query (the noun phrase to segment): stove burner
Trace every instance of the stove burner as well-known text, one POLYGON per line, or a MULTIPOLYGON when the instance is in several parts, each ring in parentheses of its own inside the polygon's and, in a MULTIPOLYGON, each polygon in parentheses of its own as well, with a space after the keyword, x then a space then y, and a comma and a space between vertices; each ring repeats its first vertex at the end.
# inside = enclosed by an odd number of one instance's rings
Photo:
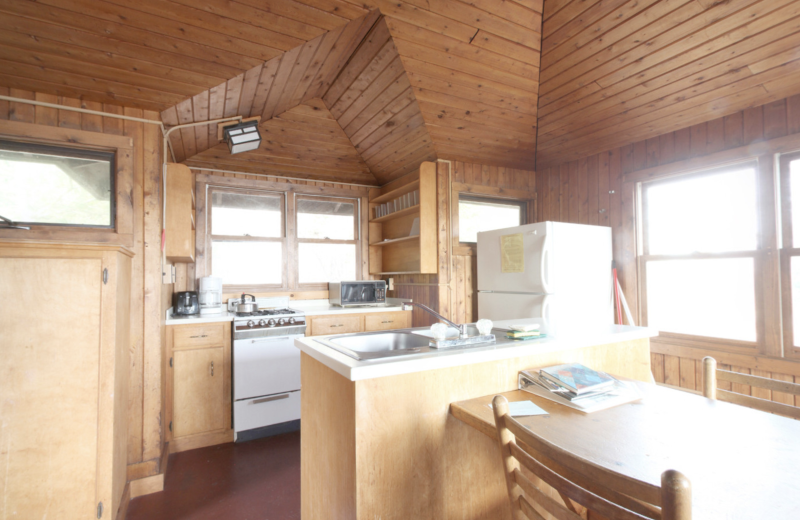
POLYGON ((247 313, 241 312, 237 312, 235 316, 239 317, 269 316, 280 315, 286 315, 297 314, 297 311, 289 309, 266 309, 264 310, 260 310, 247 313))

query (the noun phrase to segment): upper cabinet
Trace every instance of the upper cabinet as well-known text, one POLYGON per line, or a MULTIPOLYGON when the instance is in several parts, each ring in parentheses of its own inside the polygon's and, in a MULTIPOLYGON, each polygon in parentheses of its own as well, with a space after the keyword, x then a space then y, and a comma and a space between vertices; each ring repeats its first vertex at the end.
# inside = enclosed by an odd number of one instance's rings
POLYGON ((413 273, 438 273, 437 235, 436 163, 423 162, 418 172, 410 174, 384 187, 371 190, 369 205, 369 273, 375 275, 413 273))
POLYGON ((171 163, 167 165, 166 180, 166 257, 173 262, 193 263, 195 256, 195 206, 194 183, 193 175, 189 167, 182 164, 171 163))

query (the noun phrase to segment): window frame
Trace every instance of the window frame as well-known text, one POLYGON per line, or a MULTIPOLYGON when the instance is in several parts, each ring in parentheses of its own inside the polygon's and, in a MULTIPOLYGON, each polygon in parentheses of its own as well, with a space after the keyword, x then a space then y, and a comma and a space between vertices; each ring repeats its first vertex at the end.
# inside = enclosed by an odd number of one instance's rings
MULTIPOLYGON (((102 160, 108 161, 108 171, 110 183, 109 201, 110 205, 110 223, 106 225, 100 225, 65 223, 51 223, 24 221, 15 221, 15 223, 38 228, 49 228, 53 227, 70 228, 80 228, 98 230, 114 230, 116 226, 116 185, 116 155, 114 151, 106 150, 95 150, 52 144, 22 142, 4 139, 0 136, 0 151, 7 151, 68 157, 81 159, 102 160)), ((2 216, 9 218, 6 214, 2 216)))
POLYGON ((294 282, 294 286, 300 289, 312 290, 315 289, 328 289, 327 283, 301 283, 299 279, 299 252, 300 244, 305 243, 340 244, 355 244, 356 254, 353 276, 358 278, 359 265, 361 264, 360 231, 359 206, 361 202, 357 199, 324 195, 302 194, 293 194, 293 198, 294 216, 296 224, 293 228, 294 234, 294 246, 293 251, 295 260, 296 272, 296 277, 294 282), (299 200, 311 200, 335 202, 346 201, 353 204, 354 208, 354 240, 327 239, 312 239, 299 237, 299 223, 297 223, 298 207, 299 200))
POLYGON ((458 241, 458 245, 464 247, 476 247, 477 242, 466 242, 461 240, 460 229, 460 201, 486 202, 500 205, 515 206, 520 209, 520 223, 517 225, 524 225, 528 223, 528 200, 509 198, 503 198, 479 195, 473 193, 463 192, 458 192, 458 197, 454 205, 454 209, 458 217, 459 225, 458 230, 459 234, 456 237, 458 241))
POLYGON ((794 345, 793 309, 792 292, 791 261, 793 257, 800 257, 800 244, 794 244, 792 215, 791 192, 790 163, 796 160, 800 160, 800 150, 790 153, 780 154, 778 158, 780 197, 781 240, 780 247, 780 277, 782 324, 784 356, 788 358, 800 359, 800 348, 794 345))
POLYGON ((198 279, 211 274, 210 224, 208 220, 211 201, 210 191, 216 188, 278 193, 285 197, 283 217, 286 244, 284 248, 285 259, 284 263, 285 273, 282 286, 248 285, 223 285, 223 294, 225 298, 244 292, 248 292, 256 295, 287 295, 297 298, 327 298, 328 283, 298 285, 298 257, 297 220, 295 196, 315 195, 325 198, 353 200, 356 210, 356 279, 370 279, 366 259, 368 259, 368 245, 363 235, 367 220, 367 205, 368 188, 356 187, 332 187, 318 183, 299 184, 294 182, 282 182, 263 179, 232 177, 202 173, 195 173, 196 224, 196 254, 195 275, 198 279))
POLYGON ((74 225, 64 225, 34 224, 27 230, 0 228, 0 239, 29 240, 56 240, 82 242, 114 243, 133 248, 133 200, 130 195, 133 189, 134 157, 134 141, 133 137, 84 130, 72 129, 8 120, 0 120, 0 139, 12 142, 72 149, 82 151, 94 151, 114 153, 113 179, 114 189, 112 198, 114 209, 114 227, 94 227, 74 225))
POLYGON ((780 302, 778 294, 781 288, 776 288, 778 275, 777 255, 772 254, 777 248, 776 224, 777 204, 775 197, 775 184, 772 155, 742 157, 737 160, 696 169, 661 175, 635 184, 635 200, 637 228, 637 251, 636 260, 638 284, 639 322, 647 327, 647 262, 658 260, 745 258, 753 258, 756 338, 755 342, 702 336, 673 332, 658 331, 660 339, 678 345, 747 354, 759 353, 773 355, 778 350, 782 350, 776 328, 780 327, 780 302), (648 187, 670 182, 678 182, 685 178, 716 174, 749 164, 754 166, 756 177, 756 189, 757 241, 755 250, 718 253, 695 253, 671 255, 649 255, 644 192, 648 187))
POLYGON ((213 274, 213 240, 233 242, 280 242, 282 246, 282 260, 283 269, 281 275, 281 284, 233 284, 223 285, 223 292, 268 291, 278 289, 285 289, 289 288, 288 269, 287 210, 286 193, 276 192, 266 190, 240 189, 226 187, 214 186, 209 188, 208 195, 209 202, 207 217, 208 221, 207 244, 209 253, 207 262, 209 272, 213 274), (214 192, 225 193, 233 193, 260 196, 277 196, 280 202, 281 226, 281 237, 260 237, 229 235, 214 235, 210 232, 213 228, 213 196, 214 192))

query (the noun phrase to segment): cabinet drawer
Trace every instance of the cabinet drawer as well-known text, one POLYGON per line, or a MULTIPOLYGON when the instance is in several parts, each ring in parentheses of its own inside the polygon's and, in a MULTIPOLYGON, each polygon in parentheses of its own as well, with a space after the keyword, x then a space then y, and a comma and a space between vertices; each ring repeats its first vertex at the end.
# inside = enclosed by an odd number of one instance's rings
POLYGON ((173 349, 221 345, 224 343, 224 336, 225 324, 221 322, 198 325, 174 326, 173 339, 173 349))
POLYGON ((362 330, 361 323, 362 315, 344 315, 342 316, 329 316, 313 317, 311 327, 311 335, 315 336, 320 335, 324 335, 350 333, 361 332, 362 330))
POLYGON ((407 312, 402 312, 380 313, 365 314, 365 331, 373 331, 397 329, 406 328, 408 325, 407 312))

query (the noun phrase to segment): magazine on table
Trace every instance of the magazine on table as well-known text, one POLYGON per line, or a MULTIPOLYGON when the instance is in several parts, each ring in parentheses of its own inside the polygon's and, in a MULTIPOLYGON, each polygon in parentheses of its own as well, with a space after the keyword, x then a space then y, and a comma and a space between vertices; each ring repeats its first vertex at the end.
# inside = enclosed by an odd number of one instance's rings
POLYGON ((518 383, 520 389, 585 413, 590 413, 602 410, 641 399, 642 395, 634 382, 620 381, 613 377, 610 384, 606 383, 600 388, 578 394, 554 383, 539 370, 532 369, 519 372, 518 383))

